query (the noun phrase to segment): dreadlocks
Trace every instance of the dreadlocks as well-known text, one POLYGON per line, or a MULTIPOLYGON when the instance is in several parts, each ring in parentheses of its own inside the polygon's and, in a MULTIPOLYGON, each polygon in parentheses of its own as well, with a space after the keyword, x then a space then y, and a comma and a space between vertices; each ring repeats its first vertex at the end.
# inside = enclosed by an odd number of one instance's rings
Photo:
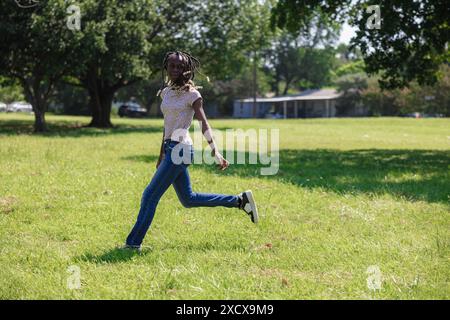
MULTIPOLYGON (((200 61, 188 53, 183 51, 172 51, 166 53, 163 61, 162 72, 162 84, 157 94, 158 97, 161 92, 166 86, 170 86, 172 89, 179 90, 187 90, 191 87, 198 89, 202 87, 196 87, 193 81, 195 76, 195 72, 202 74, 199 70, 200 66, 200 61), (168 60, 171 55, 176 55, 183 62, 184 66, 184 70, 181 76, 182 84, 181 86, 176 84, 171 80, 168 79, 166 72, 167 72, 168 60)), ((206 77, 208 82, 210 78, 206 77)))

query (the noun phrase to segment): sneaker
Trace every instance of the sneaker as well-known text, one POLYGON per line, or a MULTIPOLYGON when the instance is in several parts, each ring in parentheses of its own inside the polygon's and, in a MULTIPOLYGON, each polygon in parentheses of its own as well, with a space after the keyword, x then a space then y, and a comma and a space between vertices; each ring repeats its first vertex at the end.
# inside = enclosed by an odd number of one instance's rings
POLYGON ((138 245, 130 245, 126 244, 119 248, 126 251, 127 250, 136 250, 137 252, 141 252, 142 250, 142 246, 138 245))
POLYGON ((252 222, 256 224, 258 222, 258 218, 259 218, 256 204, 254 200, 253 195, 251 190, 247 190, 239 195, 240 201, 239 208, 245 211, 250 217, 252 222))

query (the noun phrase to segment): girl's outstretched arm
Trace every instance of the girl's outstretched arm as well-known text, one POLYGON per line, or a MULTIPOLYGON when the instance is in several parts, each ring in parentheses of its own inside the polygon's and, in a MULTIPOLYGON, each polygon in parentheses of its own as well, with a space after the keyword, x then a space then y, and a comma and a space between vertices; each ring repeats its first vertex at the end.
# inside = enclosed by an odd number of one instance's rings
POLYGON ((193 104, 192 106, 195 112, 194 116, 197 120, 201 122, 202 132, 206 139, 212 150, 212 154, 218 161, 218 168, 221 170, 225 170, 229 166, 229 162, 223 157, 217 149, 214 139, 212 135, 212 131, 205 114, 203 107, 203 98, 198 98, 193 104))

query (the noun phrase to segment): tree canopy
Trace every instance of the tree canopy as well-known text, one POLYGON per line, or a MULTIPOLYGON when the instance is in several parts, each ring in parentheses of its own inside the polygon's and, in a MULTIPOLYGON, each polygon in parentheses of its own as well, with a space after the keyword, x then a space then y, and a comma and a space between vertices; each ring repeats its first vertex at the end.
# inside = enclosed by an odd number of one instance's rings
POLYGON ((436 84, 438 71, 441 64, 449 62, 449 57, 448 43, 450 35, 450 27, 448 20, 450 13, 450 7, 447 0, 387 0, 379 3, 380 23, 379 28, 369 25, 377 12, 369 8, 373 3, 368 0, 313 0, 309 1, 297 0, 280 0, 272 11, 271 24, 273 28, 277 26, 288 30, 293 33, 303 30, 312 17, 316 15, 321 15, 332 21, 343 21, 347 18, 350 25, 356 27, 356 36, 352 39, 351 44, 358 47, 363 55, 365 63, 365 69, 368 74, 380 74, 380 85, 385 88, 406 87, 411 81, 416 80, 421 84, 436 84))

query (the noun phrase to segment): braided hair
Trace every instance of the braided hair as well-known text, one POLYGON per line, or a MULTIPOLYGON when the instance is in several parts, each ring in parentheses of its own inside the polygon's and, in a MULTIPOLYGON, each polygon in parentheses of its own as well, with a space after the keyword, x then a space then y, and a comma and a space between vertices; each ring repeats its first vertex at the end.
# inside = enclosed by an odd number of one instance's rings
MULTIPOLYGON (((164 88, 168 86, 175 90, 187 91, 191 88, 199 89, 202 87, 195 86, 193 80, 195 76, 195 72, 202 74, 199 70, 200 66, 200 61, 196 58, 191 55, 187 52, 181 51, 170 51, 165 54, 163 62, 162 71, 162 83, 160 88, 158 91, 157 96, 159 96, 161 92, 164 88), (177 55, 183 62, 184 66, 184 70, 181 76, 182 82, 181 86, 176 84, 171 80, 169 80, 167 74, 168 60, 171 55, 177 55)), ((209 82, 209 77, 206 77, 208 82, 209 82)))

